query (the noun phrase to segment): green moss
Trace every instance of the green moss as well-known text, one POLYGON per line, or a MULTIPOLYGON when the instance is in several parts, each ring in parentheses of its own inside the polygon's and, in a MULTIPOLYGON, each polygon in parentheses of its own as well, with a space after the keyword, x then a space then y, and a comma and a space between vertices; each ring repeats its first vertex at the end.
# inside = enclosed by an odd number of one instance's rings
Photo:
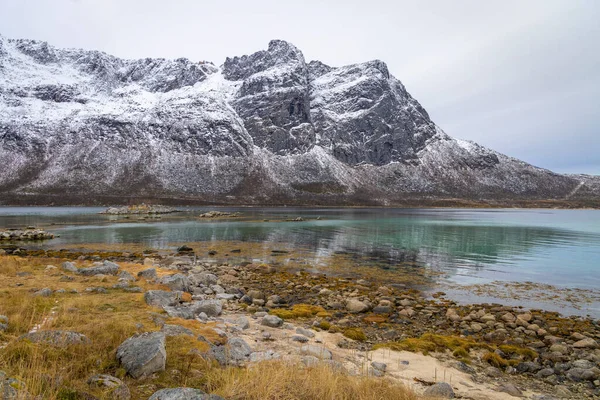
POLYGON ((400 351, 422 352, 424 355, 434 351, 441 352, 448 350, 453 352, 458 350, 459 354, 464 357, 466 352, 467 357, 469 350, 478 348, 491 349, 489 345, 471 340, 454 336, 445 336, 428 333, 418 338, 408 338, 398 342, 381 343, 373 347, 374 349, 381 348, 389 348, 393 350, 400 351))
POLYGON ((509 362, 496 353, 490 352, 489 351, 482 357, 482 361, 486 362, 491 365, 497 368, 504 368, 508 366, 509 366, 509 362))
POLYGON ((345 330, 344 330, 343 334, 344 336, 353 340, 360 341, 365 341, 367 338, 364 332, 359 328, 349 328, 345 330))
POLYGON ((321 321, 319 324, 318 328, 325 330, 329 330, 331 328, 331 324, 327 321, 321 321))
POLYGON ((274 309, 270 311, 270 314, 275 315, 283 319, 309 318, 319 314, 323 316, 329 316, 329 312, 328 314, 323 307, 306 304, 296 304, 290 309, 274 309))
POLYGON ((519 356, 526 360, 534 360, 538 357, 538 353, 534 350, 529 348, 511 345, 500 345, 499 348, 501 351, 508 355, 515 356, 519 356))
POLYGON ((460 359, 467 358, 469 357, 469 351, 462 347, 459 347, 453 351, 453 356, 460 359))

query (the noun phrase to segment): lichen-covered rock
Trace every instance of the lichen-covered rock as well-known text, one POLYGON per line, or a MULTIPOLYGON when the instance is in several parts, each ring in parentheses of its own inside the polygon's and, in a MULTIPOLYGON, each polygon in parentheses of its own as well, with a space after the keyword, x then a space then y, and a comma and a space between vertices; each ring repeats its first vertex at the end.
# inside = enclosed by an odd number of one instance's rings
POLYGON ((156 279, 157 277, 157 273, 155 268, 149 268, 138 272, 137 276, 140 278, 148 279, 149 280, 156 279))
POLYGON ((166 360, 165 335, 163 332, 148 332, 128 338, 118 347, 116 356, 118 360, 125 369, 129 375, 135 378, 145 377, 165 369, 166 360))
POLYGON ((221 397, 213 394, 207 394, 199 389, 189 388, 169 388, 167 389, 163 389, 156 392, 148 399, 151 400, 225 400, 221 397))
POLYGON ((73 273, 77 273, 78 272, 78 268, 71 262, 67 261, 62 263, 61 268, 65 271, 73 273))
POLYGON ((168 287, 172 290, 179 291, 183 291, 190 292, 190 282, 187 276, 180 274, 175 274, 173 275, 165 276, 161 278, 159 282, 164 285, 168 287))
POLYGON ((116 275, 119 270, 119 266, 115 263, 107 260, 101 265, 84 268, 78 269, 78 273, 85 276, 104 275, 116 275))
POLYGON ((241 338, 234 337, 228 340, 227 344, 219 346, 215 346, 211 347, 209 354, 222 365, 240 365, 249 360, 252 350, 250 346, 241 338))
POLYGON ((99 374, 90 377, 87 382, 90 386, 102 388, 106 395, 112 399, 119 400, 128 400, 131 398, 131 394, 129 388, 124 382, 117 378, 109 375, 99 374))
POLYGON ((8 400, 25 399, 30 397, 27 392, 25 383, 17 379, 11 377, 7 375, 4 371, 0 371, 0 400, 8 400))
POLYGON ((148 290, 144 295, 144 300, 148 305, 156 307, 175 306, 180 304, 183 293, 178 291, 170 292, 172 291, 154 290, 148 290))

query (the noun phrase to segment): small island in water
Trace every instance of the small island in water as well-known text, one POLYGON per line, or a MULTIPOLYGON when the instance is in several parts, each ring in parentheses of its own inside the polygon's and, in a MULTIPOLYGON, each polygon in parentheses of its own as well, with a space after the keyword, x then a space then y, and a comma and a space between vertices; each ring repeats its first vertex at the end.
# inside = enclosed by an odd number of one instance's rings
POLYGON ((142 204, 138 205, 134 205, 117 207, 110 207, 103 211, 99 214, 118 215, 149 215, 168 214, 180 212, 180 210, 170 207, 159 205, 151 205, 142 204))

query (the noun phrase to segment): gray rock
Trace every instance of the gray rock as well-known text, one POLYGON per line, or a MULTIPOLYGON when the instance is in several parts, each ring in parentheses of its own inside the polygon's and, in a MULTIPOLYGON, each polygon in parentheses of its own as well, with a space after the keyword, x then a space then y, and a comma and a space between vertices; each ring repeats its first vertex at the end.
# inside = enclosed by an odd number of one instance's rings
POLYGON ((128 338, 117 348, 117 359, 122 365, 130 376, 137 378, 149 376, 156 372, 163 371, 165 368, 166 359, 165 336, 164 332, 148 332, 128 338))
POLYGON ((216 395, 210 395, 198 389, 190 388, 169 388, 167 389, 163 389, 156 392, 148 399, 151 400, 225 400, 221 397, 216 395))
POLYGON ((9 321, 8 317, 4 315, 0 315, 0 323, 8 324, 9 321))
POLYGON ((574 343, 573 346, 575 348, 587 348, 594 349, 598 348, 598 343, 593 339, 589 338, 585 338, 574 343))
POLYGON ((582 359, 581 359, 573 362, 572 364, 574 368, 589 369, 595 367, 595 364, 588 360, 582 359))
POLYGON ((76 332, 59 330, 48 330, 46 331, 42 331, 32 332, 25 334, 20 337, 22 339, 28 340, 34 343, 45 343, 61 347, 72 345, 86 344, 90 343, 89 339, 84 335, 76 332))
POLYGON ((86 288, 85 291, 88 292, 104 294, 108 293, 107 289, 103 287, 88 287, 90 288, 86 288))
POLYGON ((291 338, 292 341, 294 341, 302 343, 307 343, 309 340, 309 338, 305 336, 301 335, 292 335, 291 338))
POLYGON ((521 373, 527 372, 534 373, 541 369, 540 365, 538 363, 527 361, 528 362, 523 362, 519 363, 516 367, 516 370, 521 373))
POLYGON ((137 273, 138 278, 142 278, 150 280, 156 279, 157 277, 157 272, 155 268, 148 268, 137 273))
POLYGON ((176 274, 162 277, 159 281, 162 284, 170 288, 171 290, 189 292, 190 290, 190 282, 187 276, 180 274, 176 274))
POLYGON ((454 391, 450 384, 443 382, 438 382, 433 385, 428 387, 424 392, 425 396, 437 397, 450 399, 455 397, 454 391))
POLYGON ((73 273, 77 273, 78 272, 78 268, 71 262, 67 261, 62 263, 61 268, 65 271, 73 273))
POLYGON ((85 268, 78 269, 78 273, 85 276, 104 275, 115 275, 119 272, 119 267, 116 263, 109 261, 104 261, 102 265, 85 268))
POLYGON ((454 365, 457 369, 463 372, 470 374, 475 374, 476 372, 476 370, 472 367, 465 363, 461 361, 457 362, 454 365))
POLYGON ((554 369, 550 368, 544 368, 542 369, 536 373, 536 376, 539 378, 545 378, 554 375, 554 369))
POLYGON ((244 316, 242 316, 237 319, 236 319, 235 323, 240 329, 244 330, 249 328, 250 327, 250 323, 248 318, 244 316))
POLYGON ((308 355, 304 356, 302 356, 301 359, 302 363, 308 367, 315 367, 319 365, 320 361, 320 359, 314 356, 308 355))
POLYGON ((311 330, 300 327, 299 327, 296 329, 296 333, 303 335, 309 338, 313 338, 315 337, 315 333, 311 330))
POLYGON ((351 299, 346 302, 346 308, 349 312, 354 313, 360 313, 365 312, 369 310, 369 306, 365 303, 355 299, 351 299))
POLYGON ((265 315, 262 319, 261 324, 265 326, 276 328, 281 327, 283 324, 283 320, 280 318, 274 315, 265 315))
POLYGON ((210 355, 218 361, 222 365, 240 365, 249 360, 252 350, 250 346, 242 339, 237 337, 229 339, 226 345, 222 346, 213 346, 210 350, 210 355))
POLYGON ((182 292, 172 292, 160 290, 148 290, 144 295, 144 299, 147 304, 151 306, 157 307, 174 306, 180 304, 181 300, 182 292))
POLYGON ((379 362, 375 362, 375 361, 371 363, 371 365, 375 370, 379 370, 380 371, 385 372, 387 368, 387 364, 379 362))
POLYGON ((504 382, 506 383, 500 383, 497 389, 497 391, 506 393, 514 397, 522 397, 523 395, 521 391, 514 385, 508 382, 504 382))
POLYGON ((108 392, 107 394, 109 394, 111 399, 120 400, 129 400, 131 397, 130 391, 126 384, 119 379, 115 377, 108 375, 104 375, 100 374, 98 375, 94 375, 91 377, 87 381, 90 386, 97 387, 101 388, 108 392))
POLYGON ((329 350, 321 346, 311 345, 305 345, 300 348, 302 349, 301 350, 302 354, 309 355, 316 357, 321 359, 330 360, 332 359, 333 355, 329 350))
POLYGON ((121 271, 118 275, 117 277, 121 280, 131 282, 135 281, 135 277, 130 273, 127 271, 121 271))
POLYGON ((194 335, 193 331, 189 329, 179 325, 170 324, 166 324, 164 325, 163 325, 161 330, 167 337, 185 335, 194 336, 194 335))
POLYGON ((218 280, 216 275, 204 272, 195 272, 189 274, 188 278, 189 278, 191 284, 195 286, 208 286, 212 285, 217 284, 218 280))
POLYGON ((392 312, 392 308, 389 306, 381 306, 377 305, 379 306, 374 307, 372 311, 373 313, 380 314, 388 314, 392 312))
POLYGON ((44 297, 48 297, 52 295, 53 291, 49 288, 44 288, 40 290, 35 292, 34 295, 35 296, 44 297))
POLYGON ((197 315, 203 312, 209 317, 215 317, 221 315, 222 311, 222 303, 218 300, 203 300, 192 303, 196 314, 197 315))
POLYGON ((10 377, 4 372, 0 370, 0 399, 4 400, 8 400, 27 399, 31 397, 27 392, 25 383, 17 379, 10 377))
POLYGON ((222 293, 218 293, 216 296, 217 299, 224 300, 229 301, 227 300, 232 300, 236 299, 236 296, 234 294, 222 293))
POLYGON ((279 353, 272 350, 266 350, 268 351, 259 352, 255 352, 251 353, 249 361, 254 363, 257 362, 265 361, 270 360, 279 359, 282 357, 279 353))
POLYGON ((488 367, 484 369, 484 371, 485 374, 490 377, 498 378, 502 376, 502 370, 501 372, 498 368, 491 366, 488 367))
POLYGON ((572 368, 567 371, 566 375, 569 380, 577 382, 582 381, 592 381, 600 377, 600 370, 596 368, 587 369, 581 368, 572 368))

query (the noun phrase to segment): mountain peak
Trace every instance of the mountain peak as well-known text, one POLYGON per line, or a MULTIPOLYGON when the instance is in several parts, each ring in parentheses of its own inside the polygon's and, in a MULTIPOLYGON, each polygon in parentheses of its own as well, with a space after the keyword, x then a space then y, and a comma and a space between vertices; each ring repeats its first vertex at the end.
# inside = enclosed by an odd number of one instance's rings
MULTIPOLYGON (((154 58, 126 60, 97 51, 59 49, 40 41, 0 39, 0 93, 0 165, 7 167, 0 172, 0 197, 59 194, 79 200, 80 192, 90 196, 181 196, 209 202, 257 203, 391 204, 409 196, 414 198, 503 196, 545 198, 569 195, 580 183, 573 178, 549 173, 480 146, 449 138, 432 122, 426 112, 397 79, 391 76, 384 61, 378 60, 333 68, 317 60, 306 64, 301 51, 286 40, 271 40, 266 49, 239 57, 227 58, 220 70, 210 64, 154 58)), ((586 182, 576 194, 594 193, 595 186, 586 182)))

